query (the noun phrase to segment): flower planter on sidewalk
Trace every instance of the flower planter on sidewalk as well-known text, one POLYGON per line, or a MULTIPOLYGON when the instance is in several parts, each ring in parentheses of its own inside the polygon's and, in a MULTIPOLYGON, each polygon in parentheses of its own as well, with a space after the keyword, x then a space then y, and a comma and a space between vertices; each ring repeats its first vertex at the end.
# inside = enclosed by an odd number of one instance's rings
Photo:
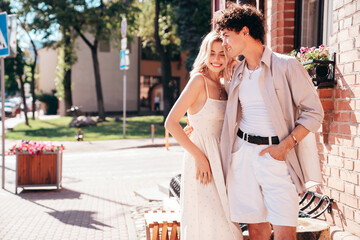
POLYGON ((16 154, 16 168, 15 193, 17 194, 18 187, 26 188, 27 187, 31 188, 44 187, 55 187, 60 190, 62 183, 62 155, 64 148, 63 146, 57 146, 50 143, 46 143, 30 141, 22 141, 21 143, 17 144, 10 148, 8 154, 16 154))
POLYGON ((58 189, 60 189, 62 185, 62 151, 57 152, 37 154, 21 153, 16 153, 16 190, 15 188, 16 195, 18 187, 24 188, 29 187, 33 188, 36 187, 55 187, 58 189))

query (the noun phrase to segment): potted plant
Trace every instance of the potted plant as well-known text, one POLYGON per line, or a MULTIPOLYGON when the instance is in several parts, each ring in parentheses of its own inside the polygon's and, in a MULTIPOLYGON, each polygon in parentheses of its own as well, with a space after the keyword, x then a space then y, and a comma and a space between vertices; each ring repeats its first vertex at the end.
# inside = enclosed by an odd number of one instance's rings
POLYGON ((8 154, 16 154, 16 190, 15 188, 16 195, 18 187, 48 187, 53 186, 60 190, 62 179, 62 153, 64 149, 64 146, 57 146, 51 143, 30 141, 23 141, 15 145, 9 149, 8 154))
POLYGON ((330 59, 329 49, 326 46, 322 45, 317 48, 315 47, 307 48, 309 47, 301 47, 299 51, 293 50, 289 55, 296 57, 297 60, 302 63, 307 70, 315 86, 323 87, 327 87, 335 85, 334 79, 335 73, 335 53, 334 55, 334 59, 332 62, 330 59))

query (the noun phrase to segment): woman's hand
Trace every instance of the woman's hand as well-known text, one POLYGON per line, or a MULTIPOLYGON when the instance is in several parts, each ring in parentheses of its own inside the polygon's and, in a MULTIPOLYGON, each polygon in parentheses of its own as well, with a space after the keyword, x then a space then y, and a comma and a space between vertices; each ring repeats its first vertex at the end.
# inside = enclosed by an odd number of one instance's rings
POLYGON ((200 156, 195 157, 196 173, 196 179, 199 180, 200 178, 200 183, 206 185, 211 182, 212 178, 212 175, 210 165, 208 160, 205 155, 201 152, 202 153, 198 155, 200 156))
POLYGON ((223 77, 224 77, 226 81, 230 82, 231 80, 232 75, 233 71, 235 65, 239 63, 239 59, 238 61, 236 57, 235 59, 230 60, 228 64, 225 68, 224 70, 223 77))

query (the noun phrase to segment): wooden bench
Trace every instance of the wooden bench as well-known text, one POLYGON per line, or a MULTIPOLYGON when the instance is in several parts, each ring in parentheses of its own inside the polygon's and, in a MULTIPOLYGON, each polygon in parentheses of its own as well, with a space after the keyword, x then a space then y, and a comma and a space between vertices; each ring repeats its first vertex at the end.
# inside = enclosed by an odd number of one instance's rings
POLYGON ((179 229, 180 225, 179 214, 172 211, 154 211, 150 212, 146 211, 144 217, 145 217, 146 235, 146 240, 180 240, 180 233, 179 229), (170 236, 169 234, 170 231, 170 236))

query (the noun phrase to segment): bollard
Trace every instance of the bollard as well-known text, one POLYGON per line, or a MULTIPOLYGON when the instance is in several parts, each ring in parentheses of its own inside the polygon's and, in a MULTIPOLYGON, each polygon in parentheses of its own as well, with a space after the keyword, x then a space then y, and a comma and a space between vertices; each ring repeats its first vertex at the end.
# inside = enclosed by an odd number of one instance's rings
POLYGON ((78 128, 78 131, 76 137, 77 141, 83 141, 84 135, 81 129, 82 128, 78 128))
POLYGON ((165 130, 165 144, 166 150, 169 150, 169 132, 166 128, 165 130))
POLYGON ((154 124, 151 124, 151 133, 152 143, 154 143, 154 138, 155 128, 154 124))

